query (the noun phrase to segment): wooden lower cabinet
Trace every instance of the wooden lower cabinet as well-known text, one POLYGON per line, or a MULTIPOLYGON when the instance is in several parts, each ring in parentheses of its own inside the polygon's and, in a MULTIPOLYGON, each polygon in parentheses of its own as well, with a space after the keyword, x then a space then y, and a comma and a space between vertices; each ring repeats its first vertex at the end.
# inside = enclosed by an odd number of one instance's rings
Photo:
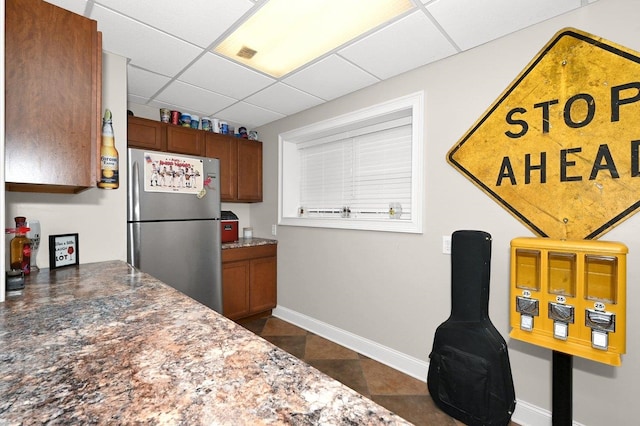
POLYGON ((224 249, 222 253, 223 314, 230 319, 239 319, 268 312, 276 306, 277 300, 277 248, 275 244, 258 246, 224 249))

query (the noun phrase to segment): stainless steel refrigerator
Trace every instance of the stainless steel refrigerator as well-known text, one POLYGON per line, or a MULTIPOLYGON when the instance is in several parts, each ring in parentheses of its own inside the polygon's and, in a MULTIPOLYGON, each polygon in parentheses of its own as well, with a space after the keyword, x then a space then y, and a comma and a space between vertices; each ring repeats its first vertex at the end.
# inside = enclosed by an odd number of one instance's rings
POLYGON ((187 295, 222 314, 220 201, 219 188, 219 160, 215 159, 128 148, 128 240, 127 259, 130 264, 168 284, 187 295))

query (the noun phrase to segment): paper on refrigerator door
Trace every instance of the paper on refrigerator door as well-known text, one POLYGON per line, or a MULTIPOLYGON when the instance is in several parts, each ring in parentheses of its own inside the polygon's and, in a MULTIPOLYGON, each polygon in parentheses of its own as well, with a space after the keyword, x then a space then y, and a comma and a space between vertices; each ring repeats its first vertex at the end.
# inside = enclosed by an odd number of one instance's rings
POLYGON ((144 152, 144 192, 151 192, 179 193, 192 194, 197 194, 201 192, 204 186, 205 179, 203 169, 203 160, 190 157, 184 157, 168 153, 160 153, 144 152))

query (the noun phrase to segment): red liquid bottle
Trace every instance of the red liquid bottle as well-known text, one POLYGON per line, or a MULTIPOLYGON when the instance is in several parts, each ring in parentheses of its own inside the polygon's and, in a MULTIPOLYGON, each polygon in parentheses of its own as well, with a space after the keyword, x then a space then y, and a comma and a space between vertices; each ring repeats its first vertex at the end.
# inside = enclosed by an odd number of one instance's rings
POLYGON ((15 235, 10 244, 10 268, 13 270, 22 270, 25 275, 30 273, 31 243, 30 239, 26 237, 26 233, 29 229, 25 226, 26 218, 21 216, 15 217, 16 226, 15 235))

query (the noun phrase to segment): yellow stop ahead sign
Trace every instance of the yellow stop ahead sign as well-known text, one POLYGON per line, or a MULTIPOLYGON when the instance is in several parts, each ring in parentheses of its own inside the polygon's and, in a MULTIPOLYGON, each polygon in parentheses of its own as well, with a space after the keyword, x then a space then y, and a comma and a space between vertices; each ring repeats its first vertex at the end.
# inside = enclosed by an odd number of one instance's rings
POLYGON ((640 205, 640 59, 639 53, 571 27, 558 32, 447 155, 448 162, 493 198, 538 235, 559 239, 591 239, 599 237, 636 211, 640 205))

